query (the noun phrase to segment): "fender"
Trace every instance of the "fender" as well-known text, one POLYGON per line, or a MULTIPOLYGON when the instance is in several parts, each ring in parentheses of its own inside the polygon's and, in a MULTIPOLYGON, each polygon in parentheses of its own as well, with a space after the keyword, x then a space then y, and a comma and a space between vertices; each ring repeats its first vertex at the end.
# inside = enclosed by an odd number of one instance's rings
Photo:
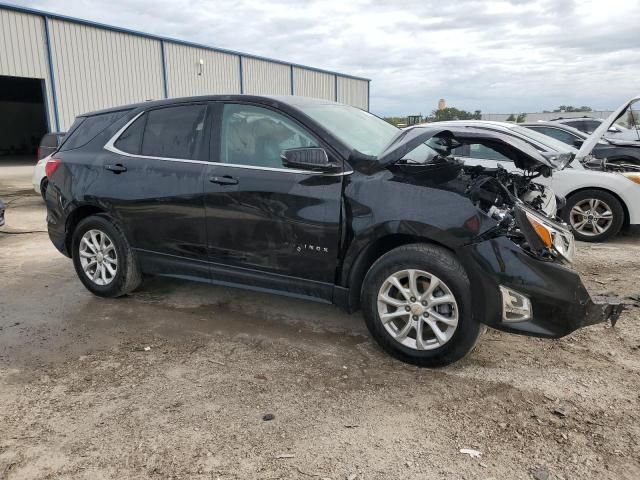
POLYGON ((398 220, 387 222, 373 226, 354 238, 347 248, 342 266, 338 276, 338 289, 342 290, 340 304, 347 312, 352 313, 358 310, 360 305, 360 293, 363 280, 370 267, 376 260, 389 251, 399 246, 414 243, 433 243, 454 252, 450 246, 456 242, 450 234, 443 230, 424 223, 398 220))

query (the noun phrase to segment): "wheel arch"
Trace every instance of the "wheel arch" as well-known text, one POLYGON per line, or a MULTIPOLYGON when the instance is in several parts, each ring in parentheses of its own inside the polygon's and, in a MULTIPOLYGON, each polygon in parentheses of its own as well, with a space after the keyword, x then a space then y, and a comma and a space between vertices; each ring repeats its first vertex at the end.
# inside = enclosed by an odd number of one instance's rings
POLYGON ((350 314, 360 309, 361 295, 364 278, 371 267, 378 259, 390 251, 401 246, 419 243, 436 245, 445 249, 453 253, 456 253, 452 248, 430 237, 423 236, 404 233, 391 233, 377 237, 368 243, 356 254, 355 259, 351 264, 350 268, 343 270, 340 281, 341 285, 348 288, 348 296, 346 308, 350 314))
POLYGON ((584 191, 591 190, 599 190, 607 193, 611 195, 619 201, 623 209, 624 214, 623 229, 628 228, 630 224, 630 213, 627 205, 625 201, 622 197, 612 190, 608 188, 599 186, 585 186, 572 191, 565 196, 568 200, 572 196, 584 191))
POLYGON ((104 215, 108 213, 102 208, 92 204, 85 204, 77 207, 67 218, 65 230, 66 233, 65 238, 65 246, 67 251, 72 255, 71 243, 72 241, 74 231, 79 223, 86 218, 92 215, 100 214, 104 215))

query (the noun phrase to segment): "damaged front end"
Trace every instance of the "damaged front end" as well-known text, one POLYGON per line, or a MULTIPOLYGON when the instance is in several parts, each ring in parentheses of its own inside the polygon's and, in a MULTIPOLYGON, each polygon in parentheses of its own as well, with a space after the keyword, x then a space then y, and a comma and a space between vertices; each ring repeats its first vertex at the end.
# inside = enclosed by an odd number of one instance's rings
POLYGON ((624 307, 620 302, 592 299, 577 273, 568 266, 575 256, 575 240, 570 227, 556 218, 555 211, 545 213, 544 202, 554 194, 535 182, 535 178, 551 176, 554 170, 564 169, 574 156, 555 155, 551 158, 543 156, 531 146, 511 137, 470 128, 454 129, 432 127, 403 130, 378 157, 355 156, 349 161, 359 169, 391 168, 422 182, 446 183, 455 181, 479 211, 496 222, 493 226, 485 230, 469 243, 456 249, 470 279, 473 313, 478 321, 497 329, 527 335, 554 338, 562 337, 581 327, 609 321, 615 323, 624 307), (461 145, 478 143, 491 148, 512 161, 521 172, 509 172, 499 165, 495 168, 469 165, 453 156, 452 152, 461 145), (426 143, 428 150, 421 146, 426 143))
POLYGON ((575 255, 575 240, 569 227, 557 219, 546 216, 540 210, 518 198, 498 177, 484 175, 476 169, 468 179, 468 195, 478 208, 496 221, 496 225, 463 249, 463 255, 469 255, 471 261, 466 265, 475 265, 471 272, 474 300, 486 323, 493 328, 527 335, 556 338, 566 335, 582 327, 608 321, 615 325, 625 305, 617 299, 590 297, 578 274, 568 267, 575 255))

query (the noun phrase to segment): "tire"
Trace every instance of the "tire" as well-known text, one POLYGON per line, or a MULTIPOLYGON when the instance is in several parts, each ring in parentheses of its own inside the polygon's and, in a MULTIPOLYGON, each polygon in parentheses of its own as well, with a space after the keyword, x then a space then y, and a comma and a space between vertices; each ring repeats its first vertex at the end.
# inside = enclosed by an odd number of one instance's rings
POLYGON ((602 242, 617 234, 623 226, 625 218, 624 208, 619 200, 611 194, 605 191, 597 189, 588 189, 576 193, 568 197, 566 206, 562 211, 561 217, 572 229, 577 240, 588 242, 602 242), (592 211, 595 205, 596 217, 593 216, 592 211), (605 214, 610 211, 610 215, 605 214))
POLYGON ((40 192, 43 199, 44 200, 46 201, 46 192, 48 184, 48 180, 47 177, 44 177, 41 182, 40 185, 40 192))
POLYGON ((136 256, 121 229, 107 217, 93 214, 80 222, 73 233, 72 242, 72 258, 77 275, 85 287, 94 294, 101 297, 117 297, 125 295, 133 291, 140 285, 142 278, 136 256), (91 266, 91 260, 96 261, 95 265, 91 266), (96 274, 98 267, 100 267, 100 273, 96 274), (83 237, 89 241, 83 243, 83 237), (101 256, 94 255, 97 251, 101 256))
POLYGON ((472 318, 470 282, 462 265, 449 251, 437 246, 426 244, 412 244, 397 248, 385 254, 375 262, 366 275, 363 285, 362 302, 364 317, 368 329, 374 338, 385 351, 401 361, 423 367, 438 367, 447 365, 461 359, 473 350, 481 333, 482 325, 472 318), (417 293, 425 296, 426 306, 409 292, 409 297, 405 304, 396 308, 380 298, 387 298, 405 300, 404 295, 390 280, 394 274, 403 288, 409 285, 409 277, 403 276, 411 270, 415 272, 417 293), (453 297, 453 301, 435 307, 427 298, 435 299, 444 296, 453 297), (457 322, 455 326, 441 323, 435 319, 434 312, 452 324, 457 313, 457 322), (430 325, 434 323, 444 337, 439 342, 430 325), (439 282, 432 295, 428 295, 430 285, 435 286, 434 279, 439 282), (381 314, 389 315, 393 319, 383 324, 381 314), (418 324, 422 330, 419 344, 418 324), (408 326, 409 319, 414 320, 413 327, 408 326), (407 306, 411 312, 406 313, 407 306))

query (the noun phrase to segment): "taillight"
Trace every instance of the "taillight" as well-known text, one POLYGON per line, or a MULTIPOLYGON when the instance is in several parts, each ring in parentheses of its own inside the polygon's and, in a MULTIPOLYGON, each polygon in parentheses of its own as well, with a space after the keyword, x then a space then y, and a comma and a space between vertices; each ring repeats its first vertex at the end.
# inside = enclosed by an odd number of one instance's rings
POLYGON ((61 163, 60 159, 50 158, 47 162, 45 166, 45 171, 47 178, 50 178, 57 169, 61 163))

